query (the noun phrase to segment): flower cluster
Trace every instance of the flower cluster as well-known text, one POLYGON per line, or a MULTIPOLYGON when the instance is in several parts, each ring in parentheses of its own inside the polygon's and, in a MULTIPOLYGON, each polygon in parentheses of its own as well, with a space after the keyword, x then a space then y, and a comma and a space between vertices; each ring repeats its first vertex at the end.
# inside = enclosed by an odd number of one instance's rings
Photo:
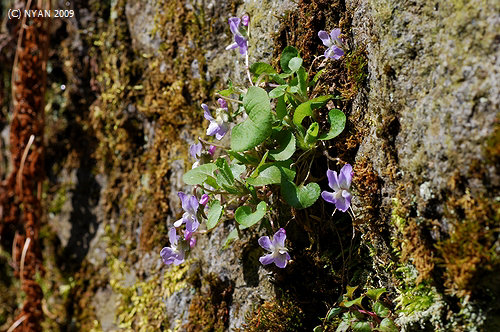
POLYGON ((248 32, 247 28, 249 24, 249 15, 244 15, 241 19, 237 17, 233 17, 229 18, 229 23, 231 32, 234 38, 234 42, 226 47, 226 51, 227 50, 238 48, 241 55, 246 55, 248 51, 248 32), (240 26, 241 22, 243 24, 240 26))
MULTIPOLYGON (((308 88, 317 82, 309 80, 300 53, 296 48, 288 46, 283 50, 280 65, 284 75, 278 75, 276 69, 264 62, 254 66, 248 66, 249 16, 245 15, 240 18, 231 16, 229 26, 234 42, 226 49, 238 49, 245 58, 249 87, 230 87, 219 92, 218 107, 211 111, 208 105, 201 104, 205 119, 209 122, 205 135, 213 137, 213 141, 221 141, 216 144, 200 139, 189 147, 189 154, 193 161, 192 169, 185 173, 183 179, 187 185, 195 186, 195 195, 178 192, 183 212, 182 217, 173 223, 167 234, 171 245, 161 250, 160 255, 165 264, 182 264, 196 244, 196 235, 205 217, 206 232, 216 227, 225 215, 235 220, 235 227, 229 234, 224 244, 225 248, 241 234, 241 230, 252 227, 258 224, 270 226, 276 231, 272 238, 263 235, 257 242, 267 253, 258 259, 263 266, 273 264, 279 268, 285 268, 291 259, 288 249, 285 245, 286 233, 284 228, 275 227, 268 205, 275 201, 273 191, 265 192, 269 186, 282 185, 281 196, 292 208, 302 209, 310 207, 321 197, 326 201, 335 205, 336 209, 346 213, 351 205, 352 166, 347 164, 338 172, 327 170, 328 184, 333 191, 321 191, 319 183, 300 181, 297 175, 298 151, 302 149, 301 156, 307 154, 321 141, 332 139, 343 131, 346 121, 346 115, 339 109, 331 109, 328 113, 329 130, 320 129, 320 120, 312 109, 313 101, 315 108, 324 107, 335 96, 325 95, 310 99, 308 88), (224 139, 231 128, 230 149, 224 147, 228 140, 224 139), (214 159, 215 145, 219 148, 218 157, 214 159), (300 107, 304 111, 294 113, 300 107), (310 120, 302 121, 307 116, 310 120), (229 106, 227 100, 233 101, 229 106), (286 121, 292 117, 294 121, 286 121)), ((344 54, 344 44, 340 36, 340 29, 335 29, 330 34, 322 30, 317 34, 327 48, 324 55, 327 59, 340 59, 344 54)))
POLYGON ((184 211, 182 218, 176 221, 169 231, 169 235, 170 247, 165 247, 161 250, 160 254, 165 264, 169 265, 170 264, 178 265, 184 262, 187 253, 189 249, 195 247, 196 241, 194 235, 200 225, 200 223, 197 216, 200 205, 205 206, 207 203, 209 198, 207 194, 202 195, 199 202, 195 195, 188 195, 180 191, 178 195, 181 200, 181 204, 184 211), (182 240, 177 233, 177 229, 183 225, 185 225, 185 229, 183 231, 184 237, 182 240))

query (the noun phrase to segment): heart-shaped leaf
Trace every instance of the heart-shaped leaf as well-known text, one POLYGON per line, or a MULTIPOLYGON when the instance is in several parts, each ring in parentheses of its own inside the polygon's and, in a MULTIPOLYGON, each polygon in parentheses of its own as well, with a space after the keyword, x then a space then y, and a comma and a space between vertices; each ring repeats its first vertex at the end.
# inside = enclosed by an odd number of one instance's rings
POLYGON ((294 153, 296 149, 296 140, 294 136, 291 131, 287 130, 282 130, 284 131, 275 132, 272 137, 275 139, 278 144, 278 148, 270 151, 269 155, 272 159, 281 161, 282 160, 286 160, 290 158, 294 153))
POLYGON ((247 183, 254 186, 262 186, 266 185, 282 183, 284 181, 293 181, 296 173, 294 169, 290 169, 291 161, 286 161, 284 162, 278 162, 265 164, 258 168, 259 173, 257 177, 253 178, 248 178, 247 183))
POLYGON ((280 65, 284 73, 291 73, 293 69, 290 69, 289 64, 290 60, 294 58, 299 56, 299 53, 297 49, 291 46, 286 46, 281 55, 280 61, 280 65))
POLYGON ((337 109, 332 109, 329 113, 328 120, 330 124, 330 129, 327 133, 320 135, 318 139, 321 140, 328 140, 333 138, 339 135, 344 130, 346 122, 346 118, 345 114, 341 111, 337 109))
POLYGON ((299 57, 295 57, 289 60, 288 66, 291 71, 291 72, 295 72, 300 69, 303 62, 303 60, 299 57))
POLYGON ((251 207, 247 206, 242 206, 236 209, 234 216, 236 221, 245 228, 251 227, 263 218, 266 212, 267 204, 262 200, 257 206, 255 212, 252 212, 251 207))
POLYGON ((231 149, 238 152, 242 151, 246 151, 255 147, 269 137, 272 131, 271 129, 272 125, 271 106, 269 98, 265 90, 258 87, 253 86, 248 89, 247 93, 243 99, 243 105, 249 117, 243 122, 237 125, 232 129, 231 140, 231 149))
POLYGON ((276 72, 276 70, 270 65, 266 63, 262 62, 256 62, 251 65, 249 69, 251 73, 255 75, 257 77, 264 73, 269 74, 275 74, 276 72))
POLYGON ((318 198, 321 190, 318 184, 313 182, 310 183, 305 186, 304 185, 296 186, 294 182, 288 181, 284 181, 281 185, 281 193, 287 202, 287 203, 296 208, 301 209, 306 208, 314 204, 318 198))
POLYGON ((213 178, 213 173, 217 168, 216 164, 208 163, 199 166, 186 172, 183 176, 183 180, 186 184, 191 185, 199 185, 203 183, 207 178, 213 178))
POLYGON ((303 119, 307 116, 313 117, 313 110, 325 106, 328 101, 334 96, 331 95, 325 95, 310 100, 303 103, 299 105, 296 109, 294 113, 293 119, 293 123, 299 128, 303 128, 302 123, 303 119))

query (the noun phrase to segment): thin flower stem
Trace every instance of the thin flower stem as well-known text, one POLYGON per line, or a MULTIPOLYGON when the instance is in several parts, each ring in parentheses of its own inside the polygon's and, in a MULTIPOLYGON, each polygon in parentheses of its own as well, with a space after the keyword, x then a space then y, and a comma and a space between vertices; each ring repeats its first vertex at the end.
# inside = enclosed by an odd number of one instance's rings
MULTIPOLYGON (((345 268, 346 262, 344 254, 344 250, 341 238, 339 233, 334 224, 333 227, 334 228, 338 238, 341 249, 342 259, 343 263, 342 264, 342 285, 344 284, 345 272, 345 268)), ((335 209, 334 214, 335 212, 338 209, 335 209)), ((332 215, 333 217, 333 214, 332 215)))
POLYGON ((226 147, 222 145, 212 142, 209 142, 205 140, 200 137, 198 137, 199 141, 200 141, 205 144, 210 145, 211 145, 224 149, 226 149, 226 147))
POLYGON ((245 62, 246 70, 249 81, 252 86, 254 86, 253 81, 252 83, 251 75, 249 69, 249 62, 248 49, 245 55, 245 62))
POLYGON ((313 62, 312 62, 308 71, 308 77, 310 73, 310 72, 312 69, 313 65, 315 62, 317 60, 323 57, 324 57, 324 55, 320 55, 320 56, 314 58, 313 62))
POLYGON ((206 191, 212 194, 217 194, 224 195, 228 193, 226 192, 214 191, 204 187, 199 187, 201 188, 205 191, 206 191))
POLYGON ((310 174, 311 169, 313 161, 314 161, 314 158, 311 158, 311 160, 309 164, 308 171, 306 176, 302 183, 303 185, 306 182, 310 174))
POLYGON ((216 93, 216 96, 226 100, 228 101, 235 102, 241 104, 243 104, 243 102, 239 100, 231 98, 221 95, 218 93, 216 93))

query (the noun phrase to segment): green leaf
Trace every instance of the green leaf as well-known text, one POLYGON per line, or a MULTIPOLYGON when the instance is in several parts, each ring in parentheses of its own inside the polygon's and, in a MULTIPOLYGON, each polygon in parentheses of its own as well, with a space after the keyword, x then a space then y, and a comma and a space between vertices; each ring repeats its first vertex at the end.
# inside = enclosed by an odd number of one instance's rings
POLYGON ((295 170, 289 168, 292 161, 286 161, 282 162, 269 163, 261 166, 259 170, 259 175, 254 178, 247 178, 247 183, 256 186, 262 186, 281 183, 284 181, 293 181, 295 174, 295 170))
POLYGON ((295 57, 289 60, 288 66, 292 73, 295 72, 301 68, 303 61, 300 57, 295 57))
POLYGON ((392 320, 388 318, 384 318, 381 322, 378 328, 379 331, 384 332, 395 332, 399 331, 398 327, 396 326, 392 320))
POLYGON ((375 301, 379 301, 378 300, 382 294, 386 292, 386 288, 378 288, 376 289, 369 289, 366 293, 367 296, 371 299, 375 301))
POLYGON ((262 157, 259 163, 255 169, 250 176, 251 178, 255 178, 258 176, 262 166, 264 165, 266 161, 269 154, 269 151, 266 151, 264 155, 262 157))
POLYGON ((236 221, 242 226, 246 228, 251 227, 263 218, 266 212, 267 204, 262 200, 257 206, 255 212, 252 212, 251 206, 242 206, 236 209, 234 216, 236 221))
POLYGON ((298 85, 300 90, 300 92, 303 96, 307 97, 307 81, 308 75, 304 68, 302 66, 297 72, 298 81, 298 85))
POLYGON ((319 131, 319 125, 317 122, 313 122, 309 127, 307 131, 304 139, 305 143, 310 145, 311 144, 316 142, 318 137, 319 131))
POLYGON ((334 96, 331 95, 325 95, 312 99, 301 104, 297 107, 294 113, 293 122, 298 128, 303 128, 302 123, 303 119, 307 116, 313 117, 313 110, 325 106, 328 101, 334 96))
POLYGON ((342 321, 338 326, 336 330, 336 332, 344 332, 348 331, 348 330, 350 326, 350 324, 344 321, 342 321))
POLYGON ((230 169, 235 179, 239 179, 241 174, 246 171, 246 166, 241 164, 231 164, 230 167, 230 169))
POLYGON ((282 69, 285 73, 291 73, 292 71, 289 66, 289 64, 290 60, 294 58, 299 56, 299 53, 297 49, 291 46, 286 46, 281 55, 280 61, 280 65, 282 69))
POLYGON ((332 320, 335 316, 337 316, 342 312, 342 308, 338 307, 334 307, 329 310, 326 316, 326 320, 327 322, 332 320))
POLYGON ((273 99, 273 98, 277 98, 282 96, 284 95, 286 90, 288 86, 289 85, 279 85, 279 86, 275 88, 269 92, 269 97, 273 99))
POLYGON ((296 140, 294 136, 291 131, 287 130, 282 130, 284 131, 275 132, 272 137, 275 139, 278 145, 278 148, 270 151, 269 155, 272 159, 281 161, 282 160, 286 160, 290 158, 294 153, 296 149, 296 140))
POLYGON ((243 122, 237 125, 232 129, 231 140, 231 150, 238 152, 249 150, 261 143, 270 136, 272 124, 271 110, 271 106, 269 98, 265 90, 258 87, 253 86, 249 88, 247 93, 243 99, 243 105, 249 117, 243 122))
POLYGON ((283 77, 280 76, 282 75, 276 74, 271 74, 270 76, 276 83, 281 85, 285 85, 287 84, 283 77))
POLYGON ((325 69, 321 69, 323 70, 318 71, 313 78, 313 79, 310 83, 309 85, 312 86, 314 86, 317 82, 322 74, 324 73, 325 69))
POLYGON ((215 200, 213 200, 209 202, 207 216, 208 218, 206 222, 207 227, 207 231, 215 227, 220 219, 223 209, 219 201, 215 200))
POLYGON ((320 135, 318 139, 321 140, 328 140, 333 138, 339 135, 344 130, 346 121, 346 117, 344 113, 341 111, 337 109, 332 109, 329 113, 328 119, 330 124, 330 129, 327 133, 320 135))
POLYGON ((221 157, 216 160, 216 165, 219 171, 216 177, 217 184, 231 194, 238 194, 239 190, 235 186, 235 180, 232 172, 227 162, 224 158, 221 157))
POLYGON ((249 69, 251 73, 258 77, 262 74, 264 73, 271 74, 275 74, 277 73, 275 69, 270 65, 266 63, 262 62, 256 62, 251 65, 249 69))
POLYGON ((310 183, 305 186, 301 185, 297 187, 294 182, 288 181, 284 181, 281 185, 281 193, 287 203, 296 208, 301 209, 306 208, 314 204, 318 198, 320 194, 321 190, 318 184, 313 182, 310 183))
POLYGON ((317 326, 313 329, 313 332, 323 332, 324 330, 322 326, 319 325, 317 326))
POLYGON ((237 229, 235 227, 229 234, 224 242, 223 249, 227 249, 231 243, 235 240, 239 238, 237 229))
POLYGON ((216 161, 216 165, 221 174, 227 182, 227 183, 232 185, 234 182, 234 177, 228 164, 225 158, 219 157, 216 161))
POLYGON ((244 164, 249 165, 257 165, 259 162, 259 160, 253 156, 249 155, 251 154, 240 153, 230 150, 228 150, 228 154, 235 159, 244 164))
POLYGON ((214 178, 213 173, 217 168, 216 164, 211 163, 207 163, 209 164, 204 164, 197 167, 186 172, 183 176, 183 180, 186 184, 191 185, 198 185, 203 183, 208 178, 214 178))
POLYGON ((353 295, 355 291, 358 287, 359 286, 350 287, 352 286, 347 286, 346 288, 347 292, 346 294, 349 299, 352 299, 353 295))
POLYGON ((383 317, 388 317, 390 313, 390 310, 381 303, 378 301, 376 301, 373 305, 373 310, 378 316, 383 317))
POLYGON ((361 296, 353 300, 345 302, 344 305, 344 306, 348 308, 354 305, 362 306, 361 305, 361 303, 364 296, 361 296))
POLYGON ((287 113, 286 103, 283 96, 282 96, 277 99, 276 108, 275 107, 277 117, 279 120, 283 120, 285 116, 286 116, 288 112, 287 113))
POLYGON ((294 94, 299 92, 299 86, 297 85, 293 85, 292 87, 291 85, 289 89, 288 89, 290 93, 293 93, 294 94))
POLYGON ((353 326, 352 325, 352 330, 355 332, 371 332, 372 330, 369 322, 355 322, 353 326))

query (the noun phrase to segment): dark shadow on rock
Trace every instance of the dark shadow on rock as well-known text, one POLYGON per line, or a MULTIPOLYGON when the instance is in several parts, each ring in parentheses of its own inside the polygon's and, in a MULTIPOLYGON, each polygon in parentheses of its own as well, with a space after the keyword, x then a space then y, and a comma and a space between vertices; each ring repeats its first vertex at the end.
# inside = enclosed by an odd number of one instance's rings
POLYGON ((101 186, 99 185, 91 171, 91 167, 87 168, 79 168, 77 171, 77 182, 76 187, 72 193, 72 210, 70 218, 71 226, 71 234, 67 244, 62 254, 59 258, 61 268, 66 271, 76 271, 88 252, 90 243, 96 233, 98 225, 97 217, 94 212, 97 205, 98 205, 101 186))
MULTIPOLYGON (((259 269, 259 258, 263 252, 258 246, 252 245, 247 245, 243 250, 242 256, 243 270, 243 274, 246 285, 250 287, 257 287, 259 284, 259 277, 258 273, 259 269)), ((251 241, 248 243, 257 244, 257 241, 251 241)))

